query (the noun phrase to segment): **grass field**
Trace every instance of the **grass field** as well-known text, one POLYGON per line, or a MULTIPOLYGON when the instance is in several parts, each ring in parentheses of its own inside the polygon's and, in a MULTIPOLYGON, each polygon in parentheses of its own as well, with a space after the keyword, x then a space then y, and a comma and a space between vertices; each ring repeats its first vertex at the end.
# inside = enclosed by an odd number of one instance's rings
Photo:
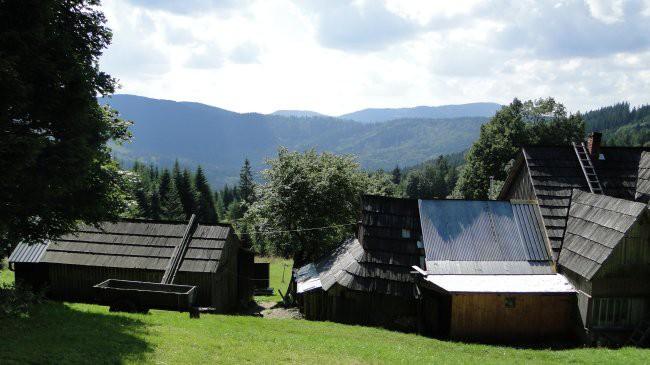
MULTIPOLYGON (((389 363, 477 363, 485 364, 508 363, 602 363, 641 364, 650 362, 650 351, 628 348, 617 350, 602 349, 548 350, 534 350, 449 342, 373 328, 289 319, 269 319, 246 316, 202 315, 200 319, 190 319, 186 313, 152 311, 148 314, 109 313, 106 307, 93 305, 48 302, 38 306, 28 318, 0 318, 0 363, 155 363, 159 364, 228 363, 314 363, 330 364, 389 363)), ((3 271, 0 277, 11 281, 11 275, 3 271)))
POLYGON ((262 301, 270 301, 277 302, 282 300, 282 299, 278 292, 278 288, 284 295, 287 291, 287 289, 291 276, 292 264, 294 263, 290 260, 279 258, 256 258, 256 262, 270 262, 270 287, 274 288, 274 294, 271 296, 256 296, 255 300, 259 302, 262 301))

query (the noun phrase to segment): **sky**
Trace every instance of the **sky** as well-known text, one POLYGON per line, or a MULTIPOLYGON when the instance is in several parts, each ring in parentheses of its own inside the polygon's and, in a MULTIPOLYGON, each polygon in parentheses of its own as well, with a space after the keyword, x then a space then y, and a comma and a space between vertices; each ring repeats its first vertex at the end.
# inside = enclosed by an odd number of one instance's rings
POLYGON ((235 111, 268 113, 281 109, 310 110, 330 115, 338 115, 369 107, 403 107, 484 102, 508 103, 515 97, 525 100, 553 96, 571 111, 584 111, 622 101, 637 105, 650 103, 650 0, 626 1, 533 1, 523 0, 503 1, 361 0, 353 1, 331 0, 104 0, 102 7, 113 33, 113 41, 100 60, 100 68, 120 80, 118 92, 171 100, 199 102, 235 111))

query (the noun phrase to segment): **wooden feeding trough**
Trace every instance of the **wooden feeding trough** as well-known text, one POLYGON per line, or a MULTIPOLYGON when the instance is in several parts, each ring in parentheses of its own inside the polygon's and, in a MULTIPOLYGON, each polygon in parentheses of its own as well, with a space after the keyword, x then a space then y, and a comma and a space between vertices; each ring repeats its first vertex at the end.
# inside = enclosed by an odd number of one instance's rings
POLYGON ((99 302, 111 306, 111 310, 146 312, 150 309, 160 309, 184 311, 191 311, 196 297, 196 286, 168 284, 125 280, 109 279, 94 286, 96 289, 99 302))
POLYGON ((194 306, 196 295, 196 286, 173 284, 186 252, 194 229, 196 225, 196 217, 194 213, 190 218, 189 223, 186 228, 181 243, 176 248, 167 266, 160 283, 111 279, 106 280, 94 286, 98 293, 98 300, 110 306, 111 310, 120 311, 129 311, 146 312, 151 308, 185 311, 189 311, 192 318, 197 317, 199 312, 194 306))

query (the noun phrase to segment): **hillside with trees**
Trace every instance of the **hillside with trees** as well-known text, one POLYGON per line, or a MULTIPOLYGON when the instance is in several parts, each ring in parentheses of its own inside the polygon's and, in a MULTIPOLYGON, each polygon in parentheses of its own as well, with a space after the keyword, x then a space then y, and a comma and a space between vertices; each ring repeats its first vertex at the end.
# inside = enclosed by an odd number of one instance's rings
POLYGON ((645 105, 631 109, 629 103, 625 102, 594 110, 584 114, 583 118, 585 121, 587 131, 599 131, 603 133, 603 140, 604 144, 612 146, 647 146, 650 141, 650 105, 645 105))
POLYGON ((159 100, 127 95, 117 95, 109 99, 102 99, 101 103, 108 103, 119 111, 123 117, 134 121, 132 142, 127 145, 115 147, 114 155, 127 166, 137 160, 171 168, 177 159, 184 165, 194 167, 201 165, 209 181, 217 186, 236 183, 242 162, 247 156, 258 171, 264 164, 265 158, 274 156, 278 147, 283 146, 291 150, 304 151, 312 148, 339 154, 355 154, 362 168, 369 170, 392 169, 395 165, 408 166, 445 154, 461 151, 469 147, 479 134, 480 126, 488 120, 483 117, 470 117, 450 119, 402 119, 381 123, 367 124, 327 117, 290 117, 252 113, 240 114, 202 104, 159 100))

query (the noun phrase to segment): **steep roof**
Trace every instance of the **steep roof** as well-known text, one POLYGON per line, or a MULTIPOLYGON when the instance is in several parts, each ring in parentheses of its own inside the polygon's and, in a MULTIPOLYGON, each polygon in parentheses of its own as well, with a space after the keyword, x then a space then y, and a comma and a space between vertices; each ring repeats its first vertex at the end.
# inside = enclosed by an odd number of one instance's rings
MULTIPOLYGON (((517 160, 524 163, 518 164, 512 169, 500 194, 500 199, 505 199, 511 184, 521 168, 527 166, 535 194, 539 203, 547 233, 554 251, 558 253, 562 245, 571 196, 572 189, 589 190, 586 179, 583 173, 578 159, 572 146, 533 146, 523 148, 517 160)), ((596 172, 606 195, 634 201, 636 192, 637 178, 642 153, 650 148, 641 147, 637 148, 619 147, 600 147, 599 156, 593 160, 596 172)))
POLYGON ((635 199, 647 203, 650 201, 650 152, 643 152, 639 163, 635 199))
POLYGON ((422 253, 417 244, 420 236, 417 200, 391 198, 372 196, 365 196, 362 201, 361 223, 358 230, 359 239, 349 239, 324 258, 300 268, 297 275, 298 293, 320 288, 328 291, 335 283, 352 290, 408 297, 414 297, 414 281, 410 274, 411 267, 423 265, 421 259, 422 253))
POLYGON ((419 207, 427 270, 429 274, 545 274, 553 273, 542 221, 537 205, 527 202, 451 200, 419 200, 419 207))
POLYGON ((645 212, 646 206, 641 203, 577 190, 573 192, 564 243, 558 261, 560 265, 588 279, 592 278, 598 271, 628 231, 641 215, 645 212))
MULTIPOLYGON (((51 242, 40 262, 60 264, 138 269, 164 271, 177 246, 181 243, 187 223, 177 222, 155 222, 140 220, 101 223, 99 227, 82 225, 76 231, 51 242)), ((192 237, 180 268, 180 272, 216 272, 222 257, 226 257, 231 248, 226 243, 231 230, 229 226, 213 225, 215 226, 198 225, 194 231, 192 237)))

